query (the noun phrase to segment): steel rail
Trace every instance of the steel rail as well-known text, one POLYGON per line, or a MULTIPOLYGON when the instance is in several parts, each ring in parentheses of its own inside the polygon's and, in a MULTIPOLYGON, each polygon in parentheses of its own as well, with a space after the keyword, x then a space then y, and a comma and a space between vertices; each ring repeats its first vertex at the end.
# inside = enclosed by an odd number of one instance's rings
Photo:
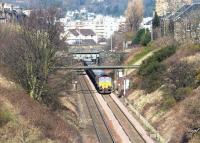
MULTIPOLYGON (((115 143, 114 137, 113 137, 109 128, 107 125, 105 120, 101 112, 97 103, 96 102, 96 101, 92 95, 92 91, 91 91, 87 82, 85 78, 83 77, 82 76, 83 82, 84 80, 86 86, 87 86, 89 93, 86 93, 91 96, 93 101, 94 101, 96 107, 103 122, 105 127, 106 127, 106 128, 113 143, 115 143)), ((90 108, 89 109, 89 104, 87 98, 86 100, 86 95, 84 95, 84 99, 87 105, 90 115, 92 119, 93 125, 95 129, 95 131, 97 135, 99 142, 103 142, 103 143, 106 141, 103 141, 101 136, 98 130, 98 127, 96 125, 94 120, 95 120, 92 115, 92 112, 90 108)), ((82 83, 80 78, 79 77, 79 81, 82 87, 83 87, 83 83, 82 83)))
MULTIPOLYGON (((145 143, 146 142, 139 132, 137 130, 134 125, 133 125, 129 119, 118 105, 109 94, 108 96, 103 99, 105 100, 109 100, 109 99, 111 100, 113 104, 116 104, 114 105, 118 107, 118 108, 127 120, 130 125, 131 123, 131 125, 137 133, 137 135, 141 136, 140 137, 144 142, 145 143), (104 99, 106 98, 110 98, 108 99, 104 99)), ((118 117, 117 119, 122 127, 124 126, 121 124, 121 123, 118 118, 119 118, 119 117, 114 114, 116 114, 114 111, 113 114, 117 117, 118 117)), ((113 105, 109 105, 108 101, 107 103, 108 105, 113 112, 113 110, 112 109, 113 107, 110 107, 113 105)), ((126 130, 123 128, 126 134, 129 136, 126 130)))
MULTIPOLYGON (((93 118, 91 109, 90 109, 87 101, 85 96, 84 94, 84 99, 88 109, 90 116, 92 120, 92 123, 96 133, 97 137, 99 141, 100 142, 101 142, 101 138, 98 132, 96 125, 94 121, 94 118, 93 118)), ((81 89, 82 92, 83 90, 83 85, 80 79, 78 77, 81 89)), ((80 76, 80 75, 79 74, 79 76, 80 76)))
POLYGON ((83 78, 89 90, 89 91, 91 94, 90 94, 93 100, 94 101, 97 108, 99 112, 101 117, 103 120, 105 126, 107 130, 108 131, 113 143, 115 143, 114 137, 113 136, 107 124, 106 125, 106 121, 101 111, 100 112, 99 106, 96 101, 94 97, 95 96, 92 96, 92 91, 91 93, 90 87, 87 82, 85 78, 83 78))

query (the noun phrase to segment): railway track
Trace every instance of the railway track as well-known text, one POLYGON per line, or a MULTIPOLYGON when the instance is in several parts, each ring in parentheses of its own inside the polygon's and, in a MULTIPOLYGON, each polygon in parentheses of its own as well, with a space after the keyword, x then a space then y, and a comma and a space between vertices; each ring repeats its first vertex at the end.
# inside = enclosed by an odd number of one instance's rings
POLYGON ((86 103, 90 116, 91 117, 93 126, 99 142, 102 143, 115 143, 115 141, 112 135, 110 130, 107 125, 103 115, 100 110, 98 104, 94 98, 93 93, 93 92, 90 88, 90 87, 87 82, 83 75, 78 75, 78 79, 80 84, 80 87, 86 103))
POLYGON ((145 143, 144 139, 141 136, 129 120, 123 112, 115 102, 110 95, 102 95, 110 108, 118 121, 129 138, 132 143, 145 143))

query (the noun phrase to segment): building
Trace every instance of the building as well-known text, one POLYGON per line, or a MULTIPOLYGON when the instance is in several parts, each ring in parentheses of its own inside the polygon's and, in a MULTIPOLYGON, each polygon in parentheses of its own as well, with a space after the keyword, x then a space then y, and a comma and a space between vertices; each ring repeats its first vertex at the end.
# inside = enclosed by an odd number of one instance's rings
POLYGON ((67 39, 66 42, 70 45, 96 45, 97 43, 97 37, 94 31, 90 29, 69 29, 67 33, 66 38, 67 39))
POLYGON ((125 18, 123 17, 115 17, 99 15, 93 13, 89 13, 85 11, 79 12, 80 13, 86 13, 87 15, 86 14, 87 19, 74 19, 74 13, 76 13, 76 11, 68 11, 65 18, 60 19, 60 22, 63 23, 63 24, 65 28, 65 32, 67 33, 69 29, 91 29, 95 32, 98 39, 100 39, 104 38, 109 39, 114 32, 120 30, 118 29, 123 30, 123 25, 121 24, 125 23, 125 18))
POLYGON ((192 0, 156 0, 155 3, 155 11, 157 12, 158 16, 164 16, 168 14, 169 13, 170 13, 174 12, 180 8, 184 5, 187 4, 191 4, 192 2, 192 0))
POLYGON ((161 34, 164 36, 173 36, 175 40, 179 41, 183 42, 181 41, 189 40, 195 43, 200 43, 200 2, 198 1, 196 1, 189 5, 185 5, 175 12, 167 15, 161 19, 161 34))
POLYGON ((143 18, 143 20, 141 24, 140 25, 140 29, 148 29, 151 33, 152 29, 152 21, 153 17, 145 17, 147 18, 143 18))
POLYGON ((25 18, 26 16, 25 14, 20 7, 12 5, 13 4, 4 3, 0 3, 0 23, 15 22, 19 22, 25 18))

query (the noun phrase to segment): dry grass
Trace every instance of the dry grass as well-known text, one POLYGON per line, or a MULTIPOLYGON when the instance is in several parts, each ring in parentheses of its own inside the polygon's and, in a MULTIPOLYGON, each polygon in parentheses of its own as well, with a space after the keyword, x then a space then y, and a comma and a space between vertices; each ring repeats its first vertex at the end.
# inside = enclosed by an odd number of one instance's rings
MULTIPOLYGON (((158 130, 165 139, 169 139, 171 143, 186 142, 186 139, 188 139, 190 143, 200 143, 200 133, 196 133, 195 135, 188 134, 192 129, 200 127, 200 109, 200 95, 200 87, 194 90, 182 101, 177 103, 173 106, 167 109, 163 110, 162 103, 164 100, 162 93, 159 89, 153 93, 147 94, 141 90, 139 86, 127 97, 134 105, 141 114, 158 130)), ((200 47, 188 44, 181 46, 174 55, 170 57, 163 62, 169 67, 173 63, 179 62, 183 60, 193 65, 198 69, 200 65, 200 47)), ((134 79, 140 77, 133 77, 134 79)), ((135 79, 134 82, 138 82, 135 79)))

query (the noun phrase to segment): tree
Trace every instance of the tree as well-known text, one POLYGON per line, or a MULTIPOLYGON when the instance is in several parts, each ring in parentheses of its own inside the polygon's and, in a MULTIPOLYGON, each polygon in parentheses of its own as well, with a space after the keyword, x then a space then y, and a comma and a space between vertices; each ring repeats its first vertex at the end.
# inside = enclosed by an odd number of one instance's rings
POLYGON ((158 16, 157 12, 155 12, 155 15, 152 22, 153 28, 161 27, 160 26, 160 20, 158 16))
POLYGON ((137 33, 135 37, 133 38, 132 43, 135 44, 140 44, 144 46, 148 46, 147 45, 151 40, 151 34, 149 30, 147 29, 140 29, 137 33))
POLYGON ((17 79, 20 83, 27 91, 30 95, 30 96, 36 100, 43 100, 45 96, 47 89, 47 82, 49 75, 52 70, 52 67, 54 67, 55 61, 55 54, 58 49, 61 45, 62 41, 60 39, 60 33, 62 30, 61 26, 56 21, 56 10, 52 9, 44 10, 33 10, 29 18, 25 19, 17 29, 13 30, 12 39, 11 44, 7 46, 3 52, 5 56, 4 57, 5 64, 7 64, 15 72, 17 79))
POLYGON ((172 66, 169 72, 168 78, 170 79, 171 84, 175 86, 177 90, 179 88, 194 87, 195 83, 195 79, 196 73, 194 66, 182 61, 182 62, 177 63, 173 65, 172 66))
POLYGON ((129 27, 131 31, 135 32, 139 30, 140 24, 142 22, 144 11, 143 5, 143 1, 141 0, 129 0, 127 9, 125 13, 126 17, 126 19, 128 26, 129 27))

